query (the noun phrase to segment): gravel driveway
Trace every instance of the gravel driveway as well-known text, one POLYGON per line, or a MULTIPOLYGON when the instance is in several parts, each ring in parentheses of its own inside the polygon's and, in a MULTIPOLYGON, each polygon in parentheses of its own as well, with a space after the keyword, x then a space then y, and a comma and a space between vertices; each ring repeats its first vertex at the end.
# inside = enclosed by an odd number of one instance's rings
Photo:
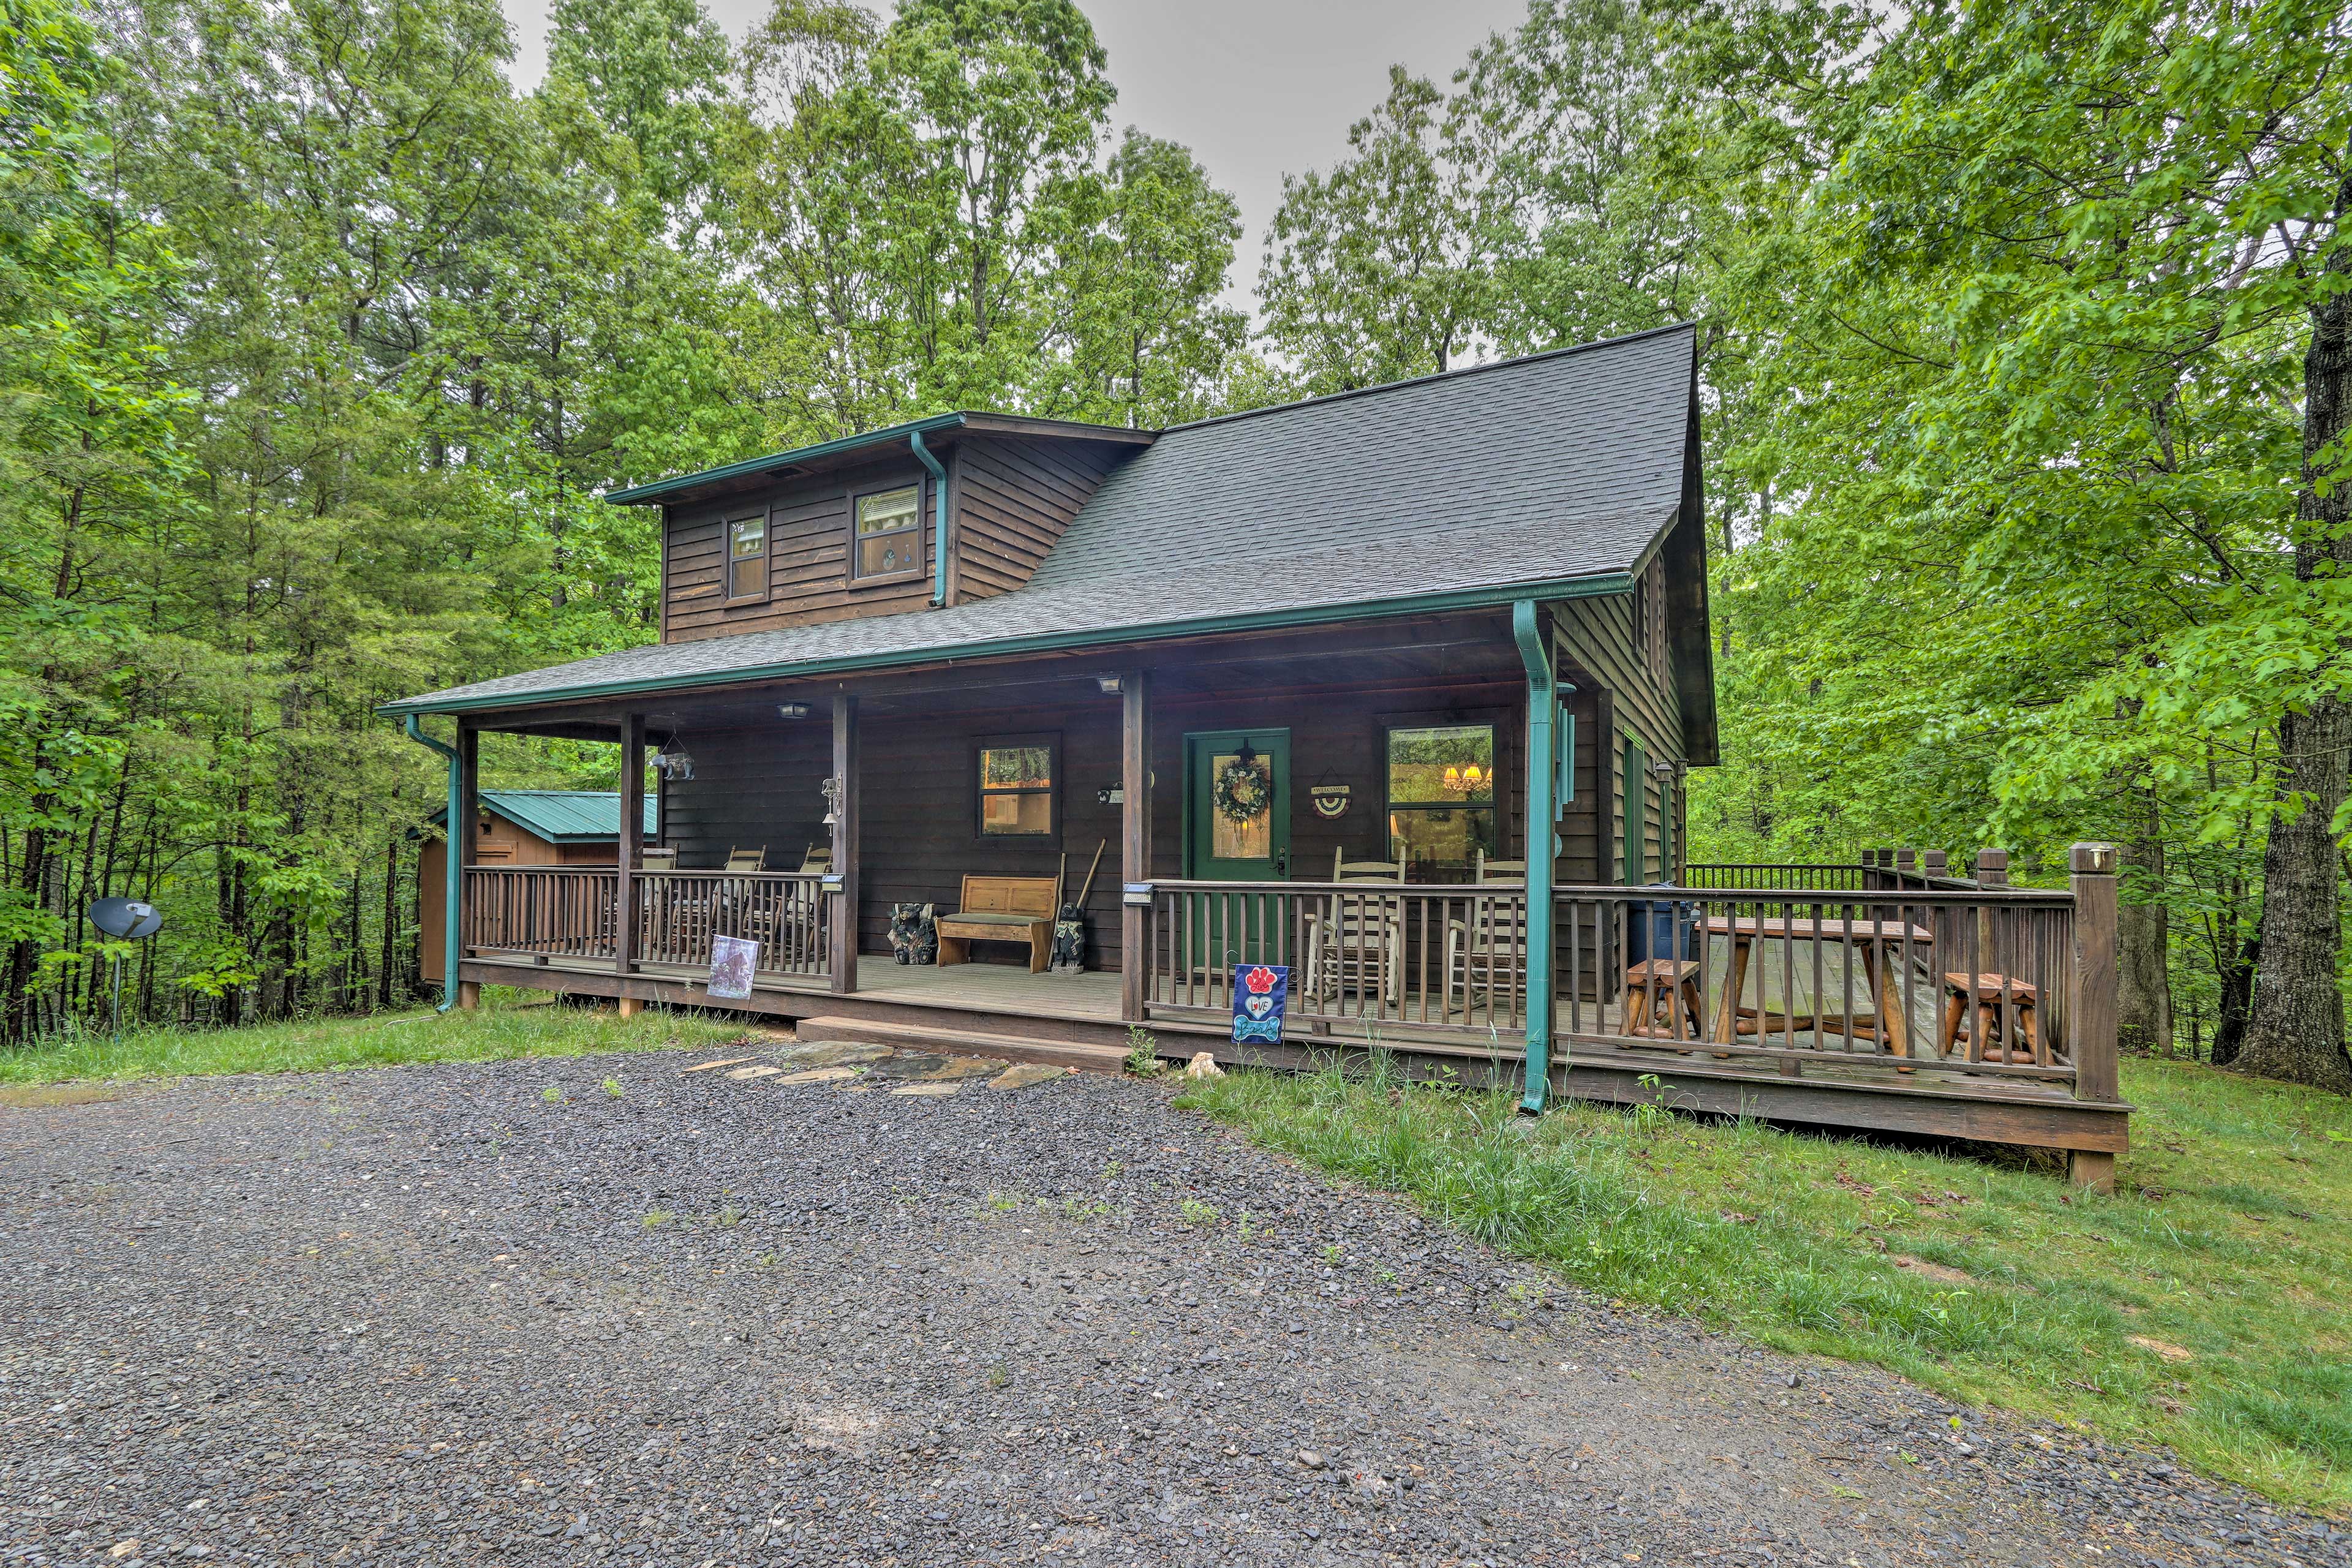
POLYGON ((2352 1563, 2352 1536, 2132 1455, 1950 1405, 1884 1374, 1768 1355, 1676 1321, 1619 1312, 1421 1223, 1393 1201, 1335 1188, 1171 1107, 1167 1087, 1074 1077, 1000 1089, 948 1063, 881 1063, 858 1079, 798 1081, 807 1048, 782 1071, 741 1079, 664 1055, 179 1082, 92 1103, 0 1110, 0 1563, 2352 1563))

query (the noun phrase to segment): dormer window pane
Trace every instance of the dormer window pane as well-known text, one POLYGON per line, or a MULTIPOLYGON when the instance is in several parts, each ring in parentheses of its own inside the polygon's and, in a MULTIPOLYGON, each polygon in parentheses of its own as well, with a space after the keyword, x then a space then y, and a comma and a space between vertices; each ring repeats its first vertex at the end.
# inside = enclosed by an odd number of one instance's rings
POLYGON ((919 486, 859 497, 856 504, 855 575, 860 579, 909 574, 922 569, 919 486))
POLYGON ((766 546, 764 516, 730 521, 727 596, 731 599, 762 596, 766 584, 766 546))

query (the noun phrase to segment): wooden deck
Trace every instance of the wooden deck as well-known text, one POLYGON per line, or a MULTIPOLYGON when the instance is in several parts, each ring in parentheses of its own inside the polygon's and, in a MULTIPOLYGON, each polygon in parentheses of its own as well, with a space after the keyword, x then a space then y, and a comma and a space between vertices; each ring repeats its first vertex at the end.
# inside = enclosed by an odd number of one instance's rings
MULTIPOLYGON (((1803 1061, 1758 1055, 1719 1057, 1704 1042, 1633 1046, 1591 1032, 1617 1022, 1586 1002, 1575 1026, 1562 1005, 1550 1077, 1552 1093, 1619 1104, 1654 1103, 1696 1113, 1748 1116, 1777 1123, 1957 1138, 2107 1154, 2125 1149, 2129 1106, 2077 1100, 2064 1082, 1939 1071, 1925 1058, 1908 1072, 1876 1052, 1805 1051, 1803 1061)), ((711 999, 695 973, 648 966, 625 983, 607 963, 592 960, 506 963, 469 958, 462 968, 468 981, 751 1013, 785 1021, 844 1019, 1123 1048, 1129 1037, 1120 1016, 1120 976, 1115 973, 1032 974, 1024 965, 979 963, 947 967, 898 965, 886 955, 860 955, 854 993, 832 993, 822 981, 763 979, 748 1003, 711 999)), ((1235 1050, 1220 1019, 1158 1015, 1149 1024, 1164 1057, 1177 1061, 1208 1049, 1223 1063, 1300 1070, 1370 1068, 1374 1050, 1413 1080, 1517 1086, 1523 1072, 1523 1049, 1508 1035, 1483 1041, 1390 1026, 1372 1031, 1349 1030, 1343 1020, 1296 1026, 1279 1047, 1235 1050)))

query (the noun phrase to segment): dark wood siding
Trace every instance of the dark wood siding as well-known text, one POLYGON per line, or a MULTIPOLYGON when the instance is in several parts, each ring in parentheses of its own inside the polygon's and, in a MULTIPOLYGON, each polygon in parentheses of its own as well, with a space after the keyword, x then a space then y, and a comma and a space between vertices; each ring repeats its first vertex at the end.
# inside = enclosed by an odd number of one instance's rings
POLYGON ((1660 836, 1664 809, 1671 809, 1670 792, 1650 777, 1630 783, 1623 778, 1623 739, 1631 732, 1651 762, 1684 760, 1684 728, 1667 660, 1646 656, 1637 631, 1637 595, 1610 595, 1569 601, 1559 605, 1555 624, 1561 679, 1608 689, 1612 714, 1606 733, 1599 715, 1580 718, 1580 765, 1588 752, 1607 769, 1609 808, 1606 820, 1589 823, 1585 831, 1594 846, 1593 863, 1600 881, 1620 880, 1625 805, 1630 786, 1644 791, 1648 825, 1643 868, 1631 880, 1658 880, 1670 851, 1671 838, 1660 836))
POLYGON ((703 503, 674 510, 667 529, 665 569, 665 641, 682 642, 736 633, 901 612, 928 605, 932 592, 931 483, 908 454, 886 462, 795 481, 725 503, 703 503), (855 495, 921 483, 923 574, 878 584, 856 584, 849 581, 850 506, 855 495), (723 591, 724 524, 728 520, 758 513, 764 508, 768 516, 768 598, 727 605, 723 591))
POLYGON ((995 596, 1024 585, 1124 450, 976 436, 961 442, 955 451, 951 598, 956 602, 995 596))

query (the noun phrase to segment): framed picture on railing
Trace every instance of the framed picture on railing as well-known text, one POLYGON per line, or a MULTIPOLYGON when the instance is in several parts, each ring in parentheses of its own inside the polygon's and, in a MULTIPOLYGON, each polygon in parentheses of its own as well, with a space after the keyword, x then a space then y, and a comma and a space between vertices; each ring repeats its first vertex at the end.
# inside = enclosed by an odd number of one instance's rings
POLYGON ((751 995, 759 948, 758 941, 725 935, 715 935, 711 938, 712 956, 710 974, 706 989, 713 998, 746 1000, 751 995))

